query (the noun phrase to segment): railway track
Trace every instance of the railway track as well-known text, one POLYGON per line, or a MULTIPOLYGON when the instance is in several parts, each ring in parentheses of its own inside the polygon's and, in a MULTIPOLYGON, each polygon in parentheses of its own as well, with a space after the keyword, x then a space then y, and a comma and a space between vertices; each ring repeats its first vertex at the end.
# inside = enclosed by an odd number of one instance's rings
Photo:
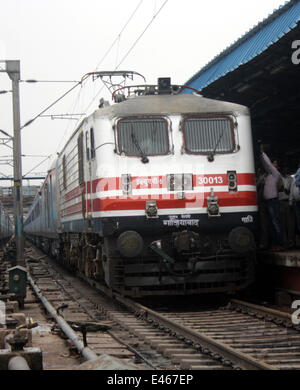
POLYGON ((138 340, 116 322, 109 313, 118 311, 118 304, 108 297, 102 295, 97 291, 78 279, 76 276, 71 274, 48 257, 34 247, 27 251, 27 264, 31 278, 36 288, 51 304, 55 308, 56 312, 64 318, 67 323, 77 330, 78 338, 95 353, 100 356, 105 354, 117 359, 125 364, 123 369, 133 368, 145 370, 150 368, 155 369, 175 369, 174 364, 170 366, 169 361, 158 355, 148 347, 140 347, 138 352, 135 348, 138 340), (85 328, 86 334, 82 334, 82 324, 85 328))
MULTIPOLYGON (((233 301, 228 308, 216 309, 197 312, 177 311, 160 313, 159 317, 163 320, 166 327, 168 326, 174 331, 180 332, 196 346, 197 342, 200 350, 206 349, 208 353, 223 362, 227 359, 232 367, 247 369, 300 369, 300 335, 298 330, 293 328, 289 318, 279 318, 277 313, 272 313, 268 310, 264 311, 263 307, 256 307, 243 302, 233 301)), ((198 365, 194 364, 190 367, 196 369, 198 365)), ((284 313, 279 313, 284 317, 284 313)), ((191 356, 186 358, 191 360, 191 356)))
POLYGON ((107 341, 103 350, 103 338, 95 334, 87 336, 87 343, 97 354, 108 353, 133 361, 137 359, 143 362, 142 368, 160 369, 219 370, 245 369, 250 370, 275 370, 300 369, 300 331, 291 323, 291 315, 233 299, 228 306, 220 308, 191 309, 177 307, 152 308, 113 293, 93 280, 85 278, 90 286, 66 272, 46 256, 41 256, 38 262, 30 263, 30 272, 44 292, 58 308, 62 303, 69 305, 63 311, 65 319, 72 323, 95 321, 104 321, 109 329, 106 336, 113 337, 107 341), (106 296, 99 294, 100 289, 106 296))

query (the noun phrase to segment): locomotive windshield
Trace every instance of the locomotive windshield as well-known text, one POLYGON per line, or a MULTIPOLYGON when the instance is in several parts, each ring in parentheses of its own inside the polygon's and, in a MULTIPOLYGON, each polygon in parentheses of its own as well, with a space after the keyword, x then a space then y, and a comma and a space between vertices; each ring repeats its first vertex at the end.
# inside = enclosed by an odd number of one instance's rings
POLYGON ((124 153, 129 156, 144 156, 163 155, 168 154, 169 150, 168 129, 168 122, 162 118, 123 118, 118 123, 118 145, 120 153, 124 153))
POLYGON ((211 117, 191 117, 185 119, 183 123, 183 128, 185 147, 186 152, 192 154, 220 154, 233 152, 235 147, 233 125, 232 120, 228 117, 219 117, 215 118, 211 117))

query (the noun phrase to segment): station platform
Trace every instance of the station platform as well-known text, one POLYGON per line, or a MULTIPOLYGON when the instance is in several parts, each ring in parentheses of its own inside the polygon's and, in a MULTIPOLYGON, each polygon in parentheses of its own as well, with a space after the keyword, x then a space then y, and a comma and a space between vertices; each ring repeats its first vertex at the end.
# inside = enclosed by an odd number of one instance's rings
POLYGON ((296 296, 300 296, 300 248, 299 247, 280 252, 264 251, 260 252, 258 261, 260 270, 260 273, 262 273, 267 284, 276 290, 280 290, 296 296))

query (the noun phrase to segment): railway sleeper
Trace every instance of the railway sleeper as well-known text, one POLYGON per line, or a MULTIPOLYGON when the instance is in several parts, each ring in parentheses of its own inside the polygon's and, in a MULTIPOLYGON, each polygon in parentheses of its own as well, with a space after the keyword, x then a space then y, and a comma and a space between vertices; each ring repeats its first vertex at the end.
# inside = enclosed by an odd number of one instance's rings
POLYGON ((204 364, 207 366, 214 366, 216 363, 217 362, 211 359, 208 359, 202 355, 195 352, 195 353, 190 354, 188 353, 181 353, 169 355, 172 362, 176 364, 180 364, 183 361, 190 361, 194 363, 196 362, 204 364))
POLYGON ((276 348, 278 347, 266 348, 259 349, 253 348, 247 348, 243 349, 243 352, 251 354, 263 354, 270 355, 273 353, 278 353, 278 354, 287 352, 300 352, 300 348, 296 346, 294 347, 290 347, 287 349, 286 347, 282 347, 276 348))
POLYGON ((194 365, 192 364, 188 366, 189 367, 184 369, 186 369, 196 371, 219 370, 231 370, 231 368, 229 367, 225 367, 221 365, 211 366, 208 367, 207 365, 197 364, 194 365))
POLYGON ((252 353, 251 355, 256 358, 260 359, 264 358, 264 360, 268 361, 270 358, 270 360, 275 359, 294 359, 298 358, 298 362, 300 363, 299 359, 300 355, 300 351, 299 353, 288 352, 284 353, 269 353, 267 354, 263 352, 259 353, 252 353))
POLYGON ((182 347, 167 348, 162 350, 162 354, 167 357, 170 357, 174 355, 174 354, 178 354, 183 353, 183 352, 187 354, 191 354, 195 353, 195 350, 193 349, 191 349, 185 346, 180 346, 182 347))
POLYGON ((183 370, 191 370, 193 366, 199 366, 206 370, 211 370, 214 366, 219 368, 214 368, 217 369, 224 369, 224 367, 220 365, 214 363, 210 361, 200 360, 202 359, 190 358, 191 359, 186 358, 185 359, 181 359, 179 363, 180 363, 180 369, 183 370))
POLYGON ((257 348, 258 345, 263 348, 270 348, 268 349, 282 347, 288 348, 293 347, 300 346, 300 341, 288 342, 279 342, 275 344, 273 343, 275 342, 270 343, 270 342, 261 341, 261 343, 254 342, 252 343, 244 343, 234 344, 227 344, 231 347, 235 349, 243 351, 244 349, 253 348, 257 348))
POLYGON ((178 341, 172 338, 170 338, 160 337, 162 338, 150 339, 151 343, 150 341, 151 348, 156 349, 159 351, 163 351, 166 348, 180 347, 184 345, 178 341))
MULTIPOLYGON (((175 347, 175 352, 172 356, 173 361, 180 364, 180 366, 186 362, 190 367, 194 365, 210 367, 220 366, 220 363, 215 360, 217 359, 222 360, 221 356, 217 354, 214 354, 208 350, 201 349, 201 354, 196 349, 195 351, 178 341, 180 337, 183 341, 189 343, 190 345, 194 344, 188 340, 184 340, 184 337, 179 335, 177 340, 166 335, 162 336, 161 332, 149 330, 145 332, 145 326, 143 329, 146 334, 145 340, 149 343, 154 345, 154 342, 157 340, 158 344, 156 349, 159 350, 162 345, 162 341, 164 341, 168 344, 169 350, 175 347), (202 353, 206 353, 212 356, 212 359, 209 359, 208 356, 203 356, 202 353), (148 334, 155 335, 155 337, 148 336, 148 334)), ((159 329, 165 332, 171 332, 174 336, 174 332, 172 332, 165 326, 158 326, 159 329)), ((119 321, 119 311, 114 314, 116 321, 120 322, 119 321)), ((141 313, 137 313, 141 317, 145 317, 141 313)), ((295 364, 292 356, 291 363, 295 364)), ((143 332, 140 332, 140 335, 144 337, 143 332)), ((236 349, 236 345, 232 347, 236 349)), ((125 317, 125 311, 124 314, 125 317)))

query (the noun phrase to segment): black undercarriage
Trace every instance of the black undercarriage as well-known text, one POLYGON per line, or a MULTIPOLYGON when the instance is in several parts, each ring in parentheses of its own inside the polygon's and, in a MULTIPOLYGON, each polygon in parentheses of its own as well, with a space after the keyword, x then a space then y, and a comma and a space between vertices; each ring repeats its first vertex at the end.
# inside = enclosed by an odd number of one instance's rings
MULTIPOLYGON (((248 229, 240 221, 248 217, 248 213, 241 213, 218 219, 208 220, 206 216, 195 217, 191 219, 177 218, 163 218, 171 223, 164 225, 162 220, 151 221, 135 217, 101 222, 107 223, 105 229, 110 230, 110 234, 105 237, 98 233, 65 232, 55 237, 34 235, 34 242, 46 252, 56 257, 59 261, 89 277, 104 280, 108 287, 125 295, 138 297, 150 295, 186 295, 206 293, 233 293, 244 289, 254 281, 255 246, 251 246, 248 250, 233 250, 234 246, 230 241, 230 232, 235 229, 254 230, 254 223, 248 229), (200 227, 188 226, 196 222, 188 222, 183 225, 179 221, 197 221, 200 227), (161 223, 161 229, 148 229, 155 224, 161 223), (139 227, 136 231, 132 230, 133 226, 139 227)), ((256 216, 253 212, 253 223, 256 216)))

